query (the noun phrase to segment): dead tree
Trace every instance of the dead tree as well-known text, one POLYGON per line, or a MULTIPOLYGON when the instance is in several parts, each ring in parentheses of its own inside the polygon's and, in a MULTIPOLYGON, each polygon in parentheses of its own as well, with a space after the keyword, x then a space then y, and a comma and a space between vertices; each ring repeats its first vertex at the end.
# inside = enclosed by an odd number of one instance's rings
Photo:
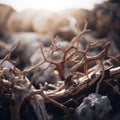
MULTIPOLYGON (((8 50, 8 54, 4 57, 0 63, 0 67, 6 60, 13 64, 13 68, 1 68, 0 71, 0 85, 7 89, 9 94, 14 101, 14 105, 11 105, 11 119, 14 120, 20 120, 20 116, 19 115, 21 106, 24 100, 28 98, 39 120, 46 120, 50 119, 45 109, 44 102, 44 100, 53 104, 62 109, 67 113, 68 119, 72 120, 73 119, 71 115, 72 110, 67 107, 58 101, 59 99, 59 101, 64 98, 69 98, 74 95, 78 94, 85 89, 91 86, 95 83, 97 82, 96 91, 97 92, 99 92, 99 88, 101 84, 101 82, 108 78, 110 79, 110 78, 120 74, 120 67, 112 68, 112 64, 111 59, 106 60, 103 61, 104 57, 106 57, 108 53, 109 45, 110 47, 110 42, 106 42, 102 46, 102 50, 97 54, 92 56, 88 56, 88 54, 87 54, 92 47, 95 47, 102 44, 102 40, 95 43, 90 43, 84 38, 84 34, 90 30, 86 29, 87 24, 86 22, 84 29, 83 27, 83 31, 79 31, 78 35, 74 38, 72 39, 70 43, 66 48, 62 48, 61 46, 57 44, 57 36, 54 40, 51 36, 50 38, 51 44, 50 49, 46 51, 42 45, 40 45, 40 50, 43 57, 43 61, 41 61, 37 64, 34 66, 29 68, 22 71, 15 67, 17 61, 14 61, 10 60, 10 56, 17 46, 17 45, 10 50, 8 50), (55 90, 48 91, 44 91, 41 89, 35 89, 33 85, 32 85, 34 81, 34 77, 30 82, 26 77, 26 74, 31 71, 36 69, 44 63, 48 63, 48 66, 43 70, 47 70, 48 67, 53 64, 55 69, 58 73, 60 77, 63 82, 64 83, 55 90), (80 42, 82 38, 85 41, 87 45, 86 49, 82 50, 80 48, 80 42), (60 58, 59 60, 55 60, 55 54, 56 52, 60 53, 60 58), (97 64, 91 68, 89 68, 89 63, 94 61, 97 64), (49 56, 46 56, 45 52, 49 52, 49 56), (84 68, 83 72, 79 70, 83 67, 84 68)), ((106 80, 106 83, 110 85, 111 87, 115 89, 110 83, 109 80, 106 80)), ((116 90, 119 95, 119 90, 116 90)))

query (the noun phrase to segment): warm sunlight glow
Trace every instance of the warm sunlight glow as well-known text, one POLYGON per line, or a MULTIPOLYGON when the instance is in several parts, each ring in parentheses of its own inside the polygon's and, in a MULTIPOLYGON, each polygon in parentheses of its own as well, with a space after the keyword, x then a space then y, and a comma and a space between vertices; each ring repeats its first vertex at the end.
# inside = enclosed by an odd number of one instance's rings
POLYGON ((56 70, 54 70, 54 74, 58 75, 60 73, 56 70))
POLYGON ((103 2, 105 0, 0 0, 0 4, 1 3, 7 4, 13 6, 16 10, 20 11, 26 8, 41 9, 55 11, 66 9, 73 8, 81 8, 92 9, 94 6, 94 4, 103 2))

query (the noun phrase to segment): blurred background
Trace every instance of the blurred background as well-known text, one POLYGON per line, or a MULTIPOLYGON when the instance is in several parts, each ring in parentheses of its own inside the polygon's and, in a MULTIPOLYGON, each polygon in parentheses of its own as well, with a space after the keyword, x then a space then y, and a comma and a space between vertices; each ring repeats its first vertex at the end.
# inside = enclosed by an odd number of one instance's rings
POLYGON ((101 3, 106 0, 58 0, 60 1, 56 0, 17 0, 17 3, 16 0, 0 0, 0 2, 11 6, 18 11, 19 11, 23 10, 27 8, 40 9, 46 10, 55 11, 66 9, 75 8, 80 8, 91 9, 94 7, 94 3, 95 4, 101 3))
POLYGON ((82 30, 85 24, 85 19, 88 23, 87 28, 92 30, 90 32, 85 34, 86 40, 87 38, 90 42, 94 42, 97 40, 106 40, 111 41, 112 45, 109 53, 112 55, 119 54, 120 48, 120 1, 118 0, 58 0, 16 0, 0 0, 0 54, 0 58, 4 57, 8 51, 6 49, 2 49, 6 46, 10 48, 12 45, 19 41, 20 45, 19 46, 13 55, 13 59, 19 56, 20 62, 19 60, 18 66, 21 70, 28 66, 35 64, 36 59, 40 59, 39 48, 39 44, 43 44, 44 47, 50 47, 49 34, 54 38, 57 34, 59 37, 58 41, 60 45, 64 47, 69 44, 73 37, 74 37, 79 33, 77 32, 82 30))

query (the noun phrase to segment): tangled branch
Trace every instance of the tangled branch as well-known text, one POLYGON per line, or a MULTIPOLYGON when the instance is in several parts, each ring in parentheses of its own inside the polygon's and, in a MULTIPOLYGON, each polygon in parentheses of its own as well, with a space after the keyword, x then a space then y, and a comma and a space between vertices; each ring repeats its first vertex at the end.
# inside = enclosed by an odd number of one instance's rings
MULTIPOLYGON (((40 45, 40 49, 43 59, 43 61, 41 61, 34 66, 31 67, 22 71, 17 68, 16 67, 17 61, 19 60, 13 61, 9 59, 11 55, 18 45, 17 43, 12 49, 8 50, 8 54, 2 59, 0 63, 0 67, 6 61, 8 61, 13 64, 14 68, 12 69, 5 69, 1 68, 0 71, 0 85, 8 89, 10 88, 12 90, 9 94, 11 95, 15 102, 15 105, 11 107, 13 107, 12 116, 12 120, 20 120, 19 116, 20 108, 23 102, 26 98, 29 98, 39 120, 42 119, 47 120, 50 118, 49 117, 45 111, 44 107, 37 103, 40 103, 39 102, 43 103, 43 99, 51 103, 64 110, 68 116, 70 120, 73 118, 70 115, 72 111, 67 107, 58 101, 62 100, 64 98, 70 98, 70 97, 80 93, 82 91, 96 83, 97 83, 96 87, 96 91, 98 94, 102 81, 106 80, 106 83, 114 88, 106 78, 110 78, 116 75, 120 74, 120 67, 115 68, 111 68, 112 64, 113 63, 109 63, 111 59, 105 60, 103 59, 107 56, 109 47, 110 47, 110 42, 106 42, 102 46, 102 50, 98 53, 97 54, 92 56, 88 56, 90 49, 102 44, 102 41, 98 41, 95 43, 90 43, 85 39, 84 34, 90 31, 86 29, 87 23, 86 21, 84 26, 83 31, 79 31, 78 35, 72 39, 68 46, 65 47, 67 48, 63 48, 59 45, 57 43, 58 36, 53 39, 50 35, 50 40, 51 44, 50 48, 46 51, 42 45, 40 45), (54 65, 54 68, 58 73, 63 83, 63 84, 56 89, 55 90, 47 91, 40 89, 35 89, 33 85, 34 79, 34 75, 31 81, 28 80, 26 76, 29 72, 34 71, 35 74, 36 69, 44 63, 48 63, 48 65, 43 69, 46 70, 52 65, 54 65), (80 46, 81 40, 84 40, 86 44, 86 48, 81 50, 80 46), (89 65, 90 62, 94 62, 97 64, 91 68, 90 69, 89 65), (56 51, 59 55, 60 53, 60 57, 57 61, 55 58, 56 51), (40 116, 41 110, 43 113, 42 117, 40 116), (49 56, 46 55, 46 52, 49 53, 49 56), (32 97, 30 96, 34 96, 34 102, 32 97), (106 62, 108 65, 108 67, 106 67, 106 62), (16 114, 14 117, 14 112, 16 112, 16 114), (79 71, 82 69, 83 67, 83 71, 79 71), (37 104, 37 108, 35 108, 36 104, 37 104)), ((116 90, 118 94, 120 91, 116 90)))

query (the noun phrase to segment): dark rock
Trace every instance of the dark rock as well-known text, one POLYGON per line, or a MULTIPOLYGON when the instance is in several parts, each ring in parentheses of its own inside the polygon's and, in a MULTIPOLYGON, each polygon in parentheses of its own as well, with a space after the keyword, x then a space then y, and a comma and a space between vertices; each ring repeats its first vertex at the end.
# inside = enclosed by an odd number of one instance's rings
POLYGON ((112 109, 109 99, 108 100, 107 96, 102 96, 98 94, 90 94, 88 97, 84 98, 84 99, 81 105, 76 109, 75 116, 75 120, 107 120, 108 115, 109 113, 112 109))
POLYGON ((108 0, 109 2, 116 3, 120 3, 120 0, 108 0))
POLYGON ((118 113, 116 113, 112 115, 110 120, 120 120, 120 112, 118 113))
POLYGON ((88 18, 88 22, 91 29, 94 29, 98 31, 96 32, 98 32, 100 36, 104 36, 108 34, 111 30, 113 30, 119 34, 120 34, 120 4, 116 3, 106 2, 103 3, 95 6, 95 8, 91 11, 90 16, 91 16, 89 20, 88 18))
POLYGON ((120 37, 115 31, 111 31, 108 36, 108 38, 111 42, 115 44, 115 48, 117 48, 120 52, 120 43, 119 45, 120 41, 120 37))

